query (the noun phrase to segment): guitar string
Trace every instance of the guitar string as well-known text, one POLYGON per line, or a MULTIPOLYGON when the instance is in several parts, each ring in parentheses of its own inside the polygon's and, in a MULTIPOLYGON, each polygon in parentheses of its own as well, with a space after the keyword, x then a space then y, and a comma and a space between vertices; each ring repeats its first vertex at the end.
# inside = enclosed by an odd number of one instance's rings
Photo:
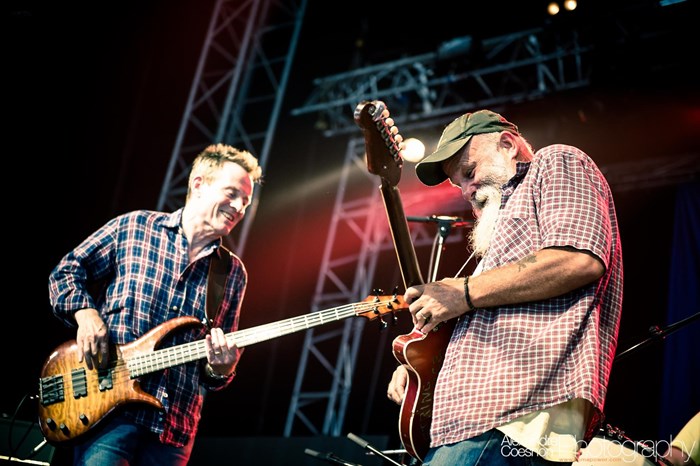
POLYGON ((457 272, 453 278, 458 278, 467 265, 475 255, 477 251, 473 251, 466 261, 464 263, 457 272))
MULTIPOLYGON (((325 323, 326 316, 333 314, 337 317, 327 322, 335 321, 363 313, 387 304, 388 310, 378 315, 397 310, 390 304, 398 302, 396 297, 391 300, 355 303, 290 319, 286 321, 268 324, 250 329, 238 331, 233 334, 226 335, 227 340, 231 337, 235 337, 237 343, 242 347, 250 343, 245 340, 260 333, 262 329, 269 329, 270 335, 261 339, 252 338, 253 343, 271 338, 278 335, 284 335, 305 327, 308 328, 325 323)), ((134 377, 156 370, 165 368, 171 365, 172 355, 179 356, 183 363, 202 358, 206 355, 206 347, 203 340, 199 340, 175 347, 165 348, 152 353, 135 356, 128 361, 127 367, 134 377)))
MULTIPOLYGON (((247 334, 258 333, 262 329, 270 328, 269 332, 282 331, 286 324, 292 324, 290 328, 298 328, 307 327, 311 324, 324 323, 324 316, 331 314, 338 316, 343 313, 341 318, 348 317, 356 314, 355 310, 369 310, 383 303, 379 302, 361 304, 351 304, 309 315, 296 317, 284 322, 267 324, 254 329, 242 330, 243 334, 239 344, 244 342, 247 334), (299 324, 303 321, 304 325, 299 324)), ((158 358, 162 355, 175 353, 179 355, 191 356, 195 359, 199 359, 206 355, 206 347, 200 339, 199 341, 191 342, 177 347, 167 348, 159 350, 154 353, 140 356, 134 359, 134 365, 130 364, 130 367, 145 369, 150 368, 156 370, 167 366, 160 367, 164 363, 168 363, 167 358, 158 358)), ((237 340, 240 332, 236 332, 235 336, 237 340)), ((246 344, 241 344, 242 348, 246 344)))

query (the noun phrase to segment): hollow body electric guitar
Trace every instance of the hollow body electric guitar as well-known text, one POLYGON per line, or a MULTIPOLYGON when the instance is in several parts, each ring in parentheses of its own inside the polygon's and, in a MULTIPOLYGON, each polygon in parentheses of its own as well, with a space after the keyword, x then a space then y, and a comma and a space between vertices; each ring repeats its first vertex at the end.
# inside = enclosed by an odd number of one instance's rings
MULTIPOLYGON (((394 339, 392 347, 395 358, 408 369, 408 382, 404 399, 401 406, 399 421, 399 432, 402 443, 409 454, 422 462, 430 445, 430 428, 432 417, 434 387, 443 362, 446 348, 455 325, 456 318, 439 325, 427 335, 415 329, 409 334, 399 336, 394 339)), ((386 118, 383 114, 386 107, 382 101, 361 102, 356 108, 353 118, 364 134, 368 171, 382 178, 380 187, 405 288, 424 283, 419 267, 402 204, 398 187, 403 163, 395 137, 386 123, 386 118)))
MULTIPOLYGON (((108 368, 90 370, 85 363, 78 363, 76 340, 68 341, 57 347, 47 359, 42 369, 39 384, 39 426, 46 440, 53 444, 70 444, 83 436, 117 408, 128 403, 144 403, 159 409, 163 408, 160 401, 140 388, 138 378, 143 375, 207 357, 204 339, 161 349, 155 349, 164 337, 177 329, 202 324, 197 318, 192 316, 185 316, 172 319, 156 327, 133 342, 122 345, 111 345, 108 368)), ((382 315, 408 309, 401 296, 376 296, 369 297, 362 301, 226 334, 226 342, 236 344, 239 348, 346 318, 358 316, 373 320, 379 317, 385 325, 382 315)))

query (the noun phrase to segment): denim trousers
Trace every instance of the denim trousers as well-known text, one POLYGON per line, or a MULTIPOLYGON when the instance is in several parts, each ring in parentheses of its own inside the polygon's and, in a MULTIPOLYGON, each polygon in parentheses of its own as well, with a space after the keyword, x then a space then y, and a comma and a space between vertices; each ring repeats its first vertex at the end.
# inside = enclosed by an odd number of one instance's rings
POLYGON ((134 466, 138 465, 169 466, 184 466, 188 463, 193 445, 193 441, 182 447, 176 447, 160 443, 158 436, 147 429, 122 416, 107 420, 107 425, 102 426, 84 442, 76 446, 73 450, 73 466, 134 466))
POLYGON ((568 463, 553 462, 546 460, 531 451, 519 446, 506 438, 504 434, 496 429, 492 429, 478 436, 453 444, 445 445, 430 449, 426 455, 423 466, 489 466, 493 465, 500 466, 562 466, 572 464, 568 463))

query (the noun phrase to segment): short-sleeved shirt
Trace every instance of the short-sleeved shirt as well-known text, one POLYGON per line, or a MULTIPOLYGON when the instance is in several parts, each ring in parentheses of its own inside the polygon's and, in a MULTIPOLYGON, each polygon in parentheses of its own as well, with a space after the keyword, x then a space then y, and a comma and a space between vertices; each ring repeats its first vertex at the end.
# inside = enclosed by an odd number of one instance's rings
MULTIPOLYGON (((177 317, 194 316, 203 321, 206 316, 206 296, 209 265, 214 254, 230 254, 231 260, 218 313, 211 324, 227 332, 235 331, 238 327, 239 313, 247 282, 247 272, 241 260, 221 246, 221 239, 210 243, 196 261, 189 263, 188 242, 180 227, 182 213, 181 209, 171 213, 140 210, 118 216, 93 233, 59 262, 49 276, 49 292, 54 314, 70 326, 75 326, 74 313, 83 308, 97 308, 108 327, 110 343, 124 345, 143 337, 146 332, 177 317)), ((232 380, 216 381, 202 375, 201 361, 192 361, 147 374, 139 378, 140 388, 161 402, 165 410, 157 410, 142 403, 130 403, 119 408, 125 410, 124 414, 159 435, 162 443, 181 446, 193 439, 196 433, 203 403, 200 386, 212 390, 222 389, 232 380)), ((159 342, 159 346, 182 345, 205 337, 206 327, 196 325, 191 329, 175 327, 159 342)))
POLYGON ((605 266, 604 276, 594 282, 560 296, 545 300, 476 310, 459 318, 452 335, 435 388, 431 429, 431 447, 449 444, 470 438, 524 415, 576 398, 588 399, 597 411, 602 413, 608 380, 616 346, 622 302, 622 254, 614 204, 608 183, 593 161, 580 149, 564 145, 552 145, 538 151, 531 162, 518 162, 515 176, 503 186, 501 208, 489 250, 481 261, 484 271, 515 262, 544 248, 571 247, 594 254, 605 266))

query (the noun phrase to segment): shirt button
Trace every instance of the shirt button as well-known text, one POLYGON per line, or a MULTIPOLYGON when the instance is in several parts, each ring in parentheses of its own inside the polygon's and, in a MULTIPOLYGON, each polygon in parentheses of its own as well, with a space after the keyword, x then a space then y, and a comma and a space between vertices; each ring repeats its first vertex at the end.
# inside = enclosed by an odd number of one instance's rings
POLYGON ((172 311, 176 311, 178 310, 178 306, 177 305, 173 305, 171 308, 172 311))

